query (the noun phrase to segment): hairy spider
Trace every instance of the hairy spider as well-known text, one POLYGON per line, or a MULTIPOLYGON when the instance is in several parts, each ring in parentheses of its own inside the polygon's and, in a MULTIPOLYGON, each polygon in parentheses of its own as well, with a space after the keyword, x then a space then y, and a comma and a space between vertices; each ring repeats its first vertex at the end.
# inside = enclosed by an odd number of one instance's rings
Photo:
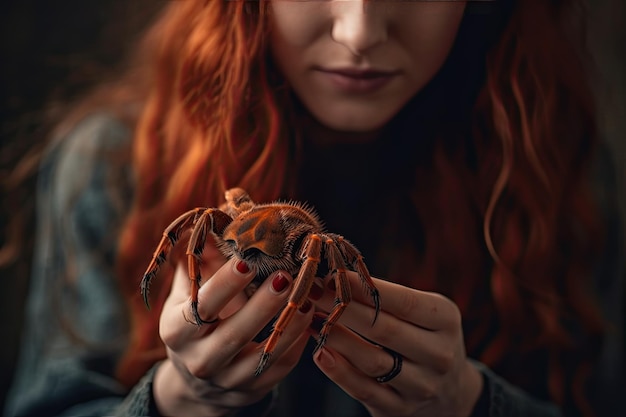
POLYGON ((297 311, 307 299, 322 257, 327 260, 328 269, 335 281, 336 294, 335 305, 326 318, 320 332, 317 350, 324 344, 329 332, 351 300, 351 292, 346 273, 348 268, 356 272, 373 300, 375 309, 375 321, 380 308, 379 295, 361 255, 356 247, 339 235, 325 232, 317 215, 309 207, 297 202, 275 202, 256 205, 242 188, 233 188, 225 192, 226 203, 219 208, 196 208, 181 215, 167 227, 141 282, 141 291, 147 306, 149 284, 184 231, 191 229, 187 250, 189 277, 191 281, 191 309, 194 320, 199 326, 206 322, 198 314, 198 291, 201 283, 200 258, 209 232, 214 236, 217 246, 226 257, 244 260, 250 268, 256 271, 256 276, 249 286, 252 292, 275 270, 285 270, 295 277, 294 284, 286 306, 280 313, 266 342, 255 374, 259 375, 266 366, 281 335, 297 311))

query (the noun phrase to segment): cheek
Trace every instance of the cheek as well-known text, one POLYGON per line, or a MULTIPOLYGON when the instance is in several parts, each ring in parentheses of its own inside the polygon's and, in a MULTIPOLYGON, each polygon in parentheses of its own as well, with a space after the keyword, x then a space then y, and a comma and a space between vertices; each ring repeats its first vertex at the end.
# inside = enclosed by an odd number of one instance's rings
POLYGON ((406 13, 402 21, 397 27, 397 37, 398 41, 406 52, 413 68, 417 72, 425 72, 427 77, 434 74, 441 66, 447 57, 454 42, 464 13, 465 3, 439 3, 418 4, 413 13, 406 13))
POLYGON ((313 43, 323 31, 325 20, 326 11, 323 6, 323 2, 314 1, 312 2, 306 2, 275 0, 271 2, 269 12, 269 18, 271 30, 271 47, 278 52, 290 49, 301 49, 313 43))

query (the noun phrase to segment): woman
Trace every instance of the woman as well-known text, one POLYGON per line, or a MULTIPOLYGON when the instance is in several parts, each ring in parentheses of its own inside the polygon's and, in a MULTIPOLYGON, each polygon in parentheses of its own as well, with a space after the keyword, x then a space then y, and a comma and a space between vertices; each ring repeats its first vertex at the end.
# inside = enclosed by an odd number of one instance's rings
POLYGON ((592 99, 576 40, 575 2, 513 1, 475 2, 299 1, 191 1, 169 3, 137 52, 137 63, 115 88, 99 93, 108 99, 107 105, 84 107, 70 117, 42 167, 39 240, 26 339, 9 414, 130 415, 453 415, 526 416, 595 415, 608 400, 595 398, 588 381, 608 392, 596 362, 605 325, 592 289, 595 266, 609 266, 599 250, 603 220, 587 185, 596 142, 592 99), (208 239, 204 254, 198 309, 205 326, 188 322, 190 286, 183 252, 174 250, 150 291, 151 311, 145 308, 138 285, 165 227, 182 212, 198 206, 209 207, 221 205, 226 188, 242 186, 260 203, 286 197, 313 205, 330 231, 347 236, 363 253, 380 291, 381 313, 373 325, 374 308, 351 274, 354 298, 323 347, 311 355, 321 318, 334 305, 333 277, 319 277, 310 295, 282 336, 264 373, 253 375, 260 356, 256 336, 284 304, 295 279, 284 271, 274 271, 249 300, 241 294, 256 273, 244 263, 224 259, 208 239))

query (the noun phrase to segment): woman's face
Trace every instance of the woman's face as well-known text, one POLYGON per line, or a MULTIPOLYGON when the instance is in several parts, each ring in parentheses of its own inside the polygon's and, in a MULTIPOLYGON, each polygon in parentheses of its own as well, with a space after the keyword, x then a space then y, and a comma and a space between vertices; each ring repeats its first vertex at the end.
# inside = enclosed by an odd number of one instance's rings
POLYGON ((441 67, 452 46, 465 9, 465 1, 377 0, 271 0, 270 21, 272 26, 271 49, 277 65, 300 99, 316 119, 333 130, 356 132, 368 132, 381 128, 418 92, 428 83, 441 67))

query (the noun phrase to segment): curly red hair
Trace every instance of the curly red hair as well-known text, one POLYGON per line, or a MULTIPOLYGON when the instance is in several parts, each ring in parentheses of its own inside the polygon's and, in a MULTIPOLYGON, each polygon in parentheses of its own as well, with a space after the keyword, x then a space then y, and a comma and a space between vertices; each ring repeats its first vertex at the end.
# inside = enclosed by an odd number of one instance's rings
MULTIPOLYGON (((452 153, 436 146, 429 171, 416 173, 426 185, 413 190, 416 213, 424 222, 427 250, 419 269, 419 289, 438 290, 448 285, 447 293, 459 306, 465 318, 477 324, 467 337, 468 349, 490 366, 497 366, 513 353, 547 347, 549 358, 549 393, 559 403, 576 396, 579 408, 587 410, 581 396, 564 385, 565 366, 559 353, 575 349, 568 325, 578 322, 586 341, 602 333, 602 323, 592 300, 587 294, 593 250, 600 237, 594 206, 584 181, 596 139, 592 95, 581 57, 567 25, 577 1, 526 0, 513 3, 511 16, 487 56, 486 79, 473 105, 472 134, 478 169, 469 169, 464 146, 452 153), (456 266, 447 272, 456 277, 453 284, 446 284, 438 266, 454 258, 456 266), (484 297, 476 299, 478 288, 488 288, 484 297), (497 326, 496 337, 486 337, 497 326), (476 227, 476 212, 481 222, 476 227)), ((193 207, 219 205, 227 188, 237 185, 253 191, 256 201, 277 199, 287 188, 291 145, 286 126, 296 129, 288 115, 289 95, 277 88, 265 42, 268 29, 265 2, 213 1, 172 2, 146 37, 143 50, 149 52, 150 81, 154 86, 146 100, 134 137, 133 161, 136 177, 134 202, 118 247, 121 286, 129 301, 132 341, 118 368, 118 379, 131 387, 156 360, 165 356, 158 334, 158 319, 173 273, 166 270, 151 290, 155 308, 147 311, 139 294, 139 281, 165 226, 180 213, 193 207)))

